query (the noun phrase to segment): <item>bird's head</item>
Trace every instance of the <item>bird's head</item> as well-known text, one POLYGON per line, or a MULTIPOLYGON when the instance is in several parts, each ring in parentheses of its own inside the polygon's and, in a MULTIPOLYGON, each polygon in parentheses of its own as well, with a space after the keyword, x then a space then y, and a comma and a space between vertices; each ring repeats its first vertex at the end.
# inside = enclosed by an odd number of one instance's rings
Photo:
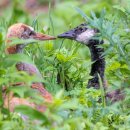
POLYGON ((87 28, 87 24, 81 24, 75 28, 63 33, 58 35, 58 38, 62 38, 74 40, 84 44, 87 45, 89 44, 89 40, 91 40, 93 36, 95 36, 97 32, 100 32, 96 29, 87 28))
POLYGON ((15 38, 22 39, 24 40, 31 39, 44 41, 45 40, 52 40, 56 39, 55 37, 47 35, 40 33, 35 32, 33 28, 29 26, 22 23, 19 23, 15 24, 9 27, 6 38, 7 39, 6 44, 6 52, 10 54, 18 53, 18 52, 22 51, 25 46, 29 44, 25 43, 21 44, 22 43, 15 45, 10 45, 10 44, 12 40, 10 39, 15 38))

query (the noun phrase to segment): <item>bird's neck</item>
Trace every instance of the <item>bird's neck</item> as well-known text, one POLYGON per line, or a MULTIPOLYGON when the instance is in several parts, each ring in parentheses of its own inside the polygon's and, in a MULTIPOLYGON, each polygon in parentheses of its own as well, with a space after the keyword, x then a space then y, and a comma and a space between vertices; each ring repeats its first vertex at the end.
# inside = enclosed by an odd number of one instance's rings
POLYGON ((25 44, 16 44, 18 45, 10 46, 7 48, 6 47, 6 52, 9 54, 14 54, 23 53, 23 50, 25 46, 23 45, 25 44))
POLYGON ((24 45, 25 44, 20 44, 16 45, 16 53, 23 53, 24 45))
MULTIPOLYGON (((38 77, 42 77, 39 71, 35 65, 28 63, 23 62, 21 58, 21 61, 17 63, 16 62, 16 67, 18 71, 24 71, 28 73, 30 75, 37 75, 38 77)), ((23 52, 25 45, 25 44, 16 44, 18 45, 11 46, 6 49, 7 53, 10 54, 18 54, 21 53, 19 54, 23 53, 23 52)))
MULTIPOLYGON (((7 48, 6 47, 6 52, 9 54, 22 54, 23 53, 23 49, 22 44, 16 44, 18 45, 10 46, 7 48)), ((21 62, 16 63, 16 67, 18 71, 24 71, 24 69, 27 69, 23 66, 27 63, 25 63, 21 61, 21 62)))
POLYGON ((100 87, 99 79, 99 75, 101 79, 103 84, 104 84, 104 79, 105 63, 105 58, 103 57, 104 49, 98 46, 104 43, 102 42, 104 41, 94 40, 90 40, 89 43, 88 47, 89 47, 91 54, 91 59, 92 63, 91 70, 90 74, 93 78, 88 81, 88 88, 91 87, 93 87, 97 89, 100 87))

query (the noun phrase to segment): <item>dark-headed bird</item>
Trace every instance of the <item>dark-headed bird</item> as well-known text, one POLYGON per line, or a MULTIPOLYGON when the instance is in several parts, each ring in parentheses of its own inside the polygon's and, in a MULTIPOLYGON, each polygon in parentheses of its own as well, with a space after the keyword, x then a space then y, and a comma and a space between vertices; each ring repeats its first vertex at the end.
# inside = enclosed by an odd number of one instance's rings
MULTIPOLYGON (((89 48, 91 55, 91 59, 92 63, 91 67, 90 76, 92 76, 92 78, 88 81, 87 88, 94 87, 92 88, 99 89, 100 87, 100 78, 101 80, 105 91, 107 88, 107 84, 105 78, 104 80, 105 64, 105 59, 103 55, 105 49, 99 46, 102 45, 104 43, 102 39, 101 41, 98 37, 99 30, 94 28, 90 28, 86 23, 80 25, 75 28, 63 33, 58 35, 58 38, 62 38, 67 39, 74 40, 80 43, 85 45, 89 48)), ((124 99, 124 95, 123 95, 121 90, 119 89, 112 92, 107 93, 106 96, 107 97, 113 102, 124 99)))

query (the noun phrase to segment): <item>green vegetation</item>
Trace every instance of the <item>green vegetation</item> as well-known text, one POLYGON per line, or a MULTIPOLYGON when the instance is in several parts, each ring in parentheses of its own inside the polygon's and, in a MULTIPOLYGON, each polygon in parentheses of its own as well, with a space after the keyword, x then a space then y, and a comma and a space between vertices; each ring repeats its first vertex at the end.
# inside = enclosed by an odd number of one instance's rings
MULTIPOLYGON (((130 85, 130 15, 130 0, 91 0, 84 4, 81 2, 73 0, 69 0, 63 1, 57 0, 56 4, 54 8, 51 7, 51 1, 46 1, 46 4, 49 8, 48 12, 41 11, 38 15, 34 16, 28 13, 24 8, 25 1, 13 0, 8 8, 4 9, 0 18, 0 90, 0 104, 1 108, 0 115, 0 130, 74 130, 130 130, 130 89, 128 88, 130 85), (33 26, 38 31, 57 36, 57 35, 74 27, 81 23, 86 22, 92 27, 100 29, 100 38, 104 40, 105 55, 106 61, 106 69, 105 73, 108 84, 108 91, 114 90, 119 88, 123 88, 126 96, 124 100, 112 104, 107 101, 105 106, 103 102, 98 102, 103 93, 102 90, 86 89, 87 82, 90 77, 89 73, 91 65, 90 57, 90 53, 87 47, 73 41, 58 39, 54 41, 40 42, 37 44, 33 44, 26 47, 24 54, 14 55, 9 56, 5 54, 5 43, 7 28, 15 22, 21 22, 33 26), (9 90, 14 92, 17 96, 22 97, 33 96, 36 100, 33 102, 40 102, 40 100, 35 93, 28 88, 30 84, 35 81, 40 81, 36 77, 32 77, 24 73, 18 72, 15 67, 15 63, 21 60, 29 62, 33 62, 37 66, 44 78, 42 80, 49 92, 53 94, 54 98, 54 102, 50 104, 46 104, 47 109, 44 113, 40 113, 26 106, 19 106, 16 108, 14 113, 9 112, 8 109, 3 108, 2 86, 7 86, 9 90), (8 84, 15 82, 27 82, 23 89, 13 88, 8 84), (19 113, 29 116, 27 121, 22 120, 18 113, 19 113), (61 82, 60 86, 57 83, 57 73, 60 72, 61 82), (64 90, 66 81, 69 87, 67 92, 64 90)), ((45 3, 40 0, 40 3, 45 3)))

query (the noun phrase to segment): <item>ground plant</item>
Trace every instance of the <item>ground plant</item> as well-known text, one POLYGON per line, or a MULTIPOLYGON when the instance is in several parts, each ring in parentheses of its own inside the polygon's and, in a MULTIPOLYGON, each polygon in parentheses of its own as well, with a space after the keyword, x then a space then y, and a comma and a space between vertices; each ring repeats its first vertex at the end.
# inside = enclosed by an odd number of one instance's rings
MULTIPOLYGON (((6 7, 0 8, 0 130, 75 130, 130 130, 130 49, 130 0, 57 0, 53 1, 49 0, 37 0, 41 9, 30 11, 26 8, 27 0, 20 1, 18 0, 12 0, 6 7), (88 80, 93 77, 89 75, 92 62, 91 61, 89 49, 86 46, 71 40, 63 39, 57 39, 53 41, 41 41, 36 44, 31 44, 24 49, 24 54, 18 54, 6 55, 5 50, 6 34, 9 26, 17 22, 24 23, 33 27, 37 31, 47 34, 57 36, 57 35, 73 28, 82 23, 87 23, 90 28, 97 28, 100 32, 98 37, 101 41, 103 38, 104 43, 101 47, 105 48, 104 56, 106 61, 105 78, 107 81, 108 91, 112 91, 118 89, 122 89, 125 96, 124 100, 118 101, 114 103, 104 99, 104 93, 102 89, 86 88, 88 80), (14 112, 10 112, 8 108, 4 108, 3 103, 4 99, 2 95, 2 90, 3 86, 7 86, 8 92, 13 91, 17 97, 25 98, 29 96, 34 97, 32 101, 38 103, 42 100, 37 95, 35 91, 31 90, 29 86, 33 82, 39 82, 39 81, 44 83, 47 90, 53 95, 54 99, 53 103, 46 103, 47 110, 44 112, 39 112, 28 106, 21 105, 16 107, 14 112), (44 78, 41 79, 29 75, 24 72, 18 72, 15 67, 16 63, 21 60, 27 62, 35 64, 44 78), (20 88, 11 86, 10 84, 15 82, 22 82, 26 83, 20 88), (59 75, 61 81, 58 85, 57 79, 57 75, 59 75), (26 114, 26 119, 22 116, 26 114), (102 101, 98 101, 102 98, 102 101)), ((19 43, 20 39, 13 39, 13 44, 19 43)))

